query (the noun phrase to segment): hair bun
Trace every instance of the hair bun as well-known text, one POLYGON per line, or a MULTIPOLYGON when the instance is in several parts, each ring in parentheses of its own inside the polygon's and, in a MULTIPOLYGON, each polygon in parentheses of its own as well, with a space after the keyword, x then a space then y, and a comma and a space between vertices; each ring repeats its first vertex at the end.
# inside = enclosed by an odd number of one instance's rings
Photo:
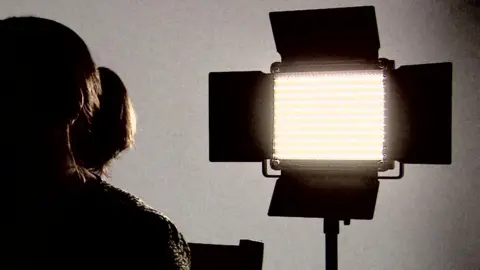
POLYGON ((98 67, 102 90, 99 99, 100 108, 95 112, 91 121, 89 146, 82 149, 83 155, 76 161, 80 161, 85 168, 92 170, 96 172, 104 173, 109 163, 123 151, 129 148, 133 145, 135 130, 135 114, 126 88, 120 77, 111 69, 104 67, 98 67))

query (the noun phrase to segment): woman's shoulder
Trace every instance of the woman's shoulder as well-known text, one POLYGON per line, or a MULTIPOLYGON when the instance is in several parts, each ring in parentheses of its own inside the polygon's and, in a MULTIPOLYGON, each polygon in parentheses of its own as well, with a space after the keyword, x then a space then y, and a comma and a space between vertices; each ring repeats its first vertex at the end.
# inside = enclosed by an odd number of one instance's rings
POLYGON ((89 183, 90 192, 95 198, 91 201, 95 202, 97 209, 101 210, 107 219, 114 220, 117 222, 122 222, 124 229, 135 232, 132 237, 136 239, 137 244, 145 247, 143 254, 146 258, 149 254, 158 258, 168 256, 167 261, 174 265, 172 269, 189 269, 191 257, 188 244, 182 234, 171 220, 164 214, 150 206, 143 201, 138 197, 124 190, 114 186, 102 180, 89 183), (163 254, 163 256, 158 255, 163 254))

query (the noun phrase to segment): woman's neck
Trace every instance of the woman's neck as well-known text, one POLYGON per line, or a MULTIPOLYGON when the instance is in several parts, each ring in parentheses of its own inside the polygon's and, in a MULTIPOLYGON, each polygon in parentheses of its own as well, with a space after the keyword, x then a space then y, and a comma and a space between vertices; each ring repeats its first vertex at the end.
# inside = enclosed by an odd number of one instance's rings
POLYGON ((22 165, 19 160, 17 169, 33 178, 38 177, 44 177, 53 181, 64 181, 61 179, 67 179, 72 177, 76 172, 76 165, 68 143, 68 137, 67 128, 61 129, 52 129, 40 136, 32 139, 28 142, 24 144, 24 151, 19 151, 20 153, 27 154, 29 160, 26 163, 24 159, 22 165))

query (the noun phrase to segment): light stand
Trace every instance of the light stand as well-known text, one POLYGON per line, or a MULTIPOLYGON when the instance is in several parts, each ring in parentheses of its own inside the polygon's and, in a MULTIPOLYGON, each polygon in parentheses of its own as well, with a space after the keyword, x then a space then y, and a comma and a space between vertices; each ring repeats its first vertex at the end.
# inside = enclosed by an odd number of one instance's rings
POLYGON ((277 51, 281 57, 281 62, 273 63, 269 75, 258 71, 215 72, 209 73, 209 162, 262 162, 263 176, 270 178, 277 178, 268 214, 277 217, 323 218, 326 244, 326 270, 338 269, 337 242, 340 220, 349 225, 351 219, 366 220, 373 219, 380 179, 400 179, 403 175, 403 164, 417 164, 446 165, 451 164, 452 86, 452 62, 395 67, 393 61, 379 57, 380 44, 374 6, 330 9, 275 12, 269 14, 277 51), (288 164, 289 160, 281 160, 282 164, 269 163, 272 169, 281 171, 281 175, 268 175, 267 160, 273 159, 274 89, 275 76, 282 73, 365 70, 370 69, 385 69, 385 104, 386 112, 384 164, 366 164, 344 160, 311 164, 288 164), (379 173, 393 169, 394 162, 400 162, 399 175, 392 177, 380 177, 379 173))
POLYGON ((324 219, 325 246, 326 252, 325 251, 326 270, 338 270, 338 244, 339 224, 339 220, 328 219, 324 219))

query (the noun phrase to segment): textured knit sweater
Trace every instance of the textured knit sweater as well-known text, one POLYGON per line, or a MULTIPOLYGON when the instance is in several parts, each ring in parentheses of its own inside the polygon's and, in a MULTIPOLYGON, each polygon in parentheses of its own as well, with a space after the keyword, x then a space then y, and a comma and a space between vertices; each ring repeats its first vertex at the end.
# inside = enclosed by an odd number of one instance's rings
POLYGON ((33 205, 25 210, 17 211, 17 252, 16 264, 10 269, 166 269, 185 270, 190 268, 191 261, 189 247, 182 235, 167 217, 148 206, 136 197, 97 178, 76 187, 65 188, 50 195, 49 203, 33 205))

